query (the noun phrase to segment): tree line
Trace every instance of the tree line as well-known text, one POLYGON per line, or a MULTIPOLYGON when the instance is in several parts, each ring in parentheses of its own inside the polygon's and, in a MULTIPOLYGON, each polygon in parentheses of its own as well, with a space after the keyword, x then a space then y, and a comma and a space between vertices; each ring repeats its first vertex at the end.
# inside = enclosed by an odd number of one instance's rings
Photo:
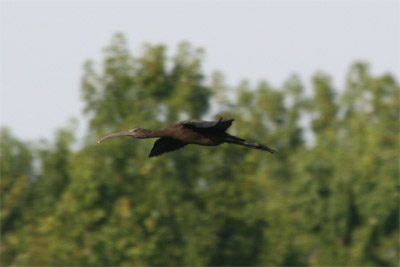
POLYGON ((314 74, 311 81, 311 94, 307 94, 301 78, 293 74, 277 89, 264 80, 254 84, 244 80, 236 86, 228 85, 223 74, 217 71, 207 77, 202 70, 204 51, 186 42, 180 43, 174 55, 168 56, 166 45, 145 44, 139 55, 132 55, 123 34, 116 34, 104 51, 102 64, 91 61, 85 63, 81 83, 81 91, 85 106, 83 112, 90 120, 83 146, 72 149, 76 137, 73 129, 66 127, 57 130, 54 142, 26 142, 15 137, 10 129, 1 128, 1 265, 27 266, 44 265, 118 266, 123 265, 230 265, 269 265, 290 266, 355 265, 386 266, 399 264, 399 84, 392 74, 372 75, 367 63, 357 62, 349 67, 344 88, 334 88, 330 76, 322 71, 314 74), (229 131, 233 134, 267 144, 278 151, 276 155, 235 146, 203 147, 193 146, 152 159, 146 157, 154 140, 110 139, 100 145, 96 142, 98 138, 112 132, 139 127, 157 129, 183 119, 216 119, 220 117, 236 119, 229 131))

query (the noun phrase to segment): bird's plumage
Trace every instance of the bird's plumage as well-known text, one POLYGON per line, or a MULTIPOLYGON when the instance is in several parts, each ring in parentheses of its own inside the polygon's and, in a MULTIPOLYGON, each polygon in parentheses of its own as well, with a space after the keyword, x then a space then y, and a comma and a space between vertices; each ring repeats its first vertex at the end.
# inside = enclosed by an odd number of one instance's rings
POLYGON ((153 146, 153 147, 150 153, 149 152, 149 157, 151 157, 158 156, 164 153, 169 152, 180 149, 181 148, 187 145, 187 143, 185 143, 176 139, 171 138, 167 137, 162 137, 158 139, 157 139, 153 146))
POLYGON ((222 118, 218 121, 196 121, 194 120, 179 122, 160 130, 150 130, 139 128, 135 128, 131 130, 110 134, 100 139, 99 143, 104 140, 112 137, 121 136, 129 136, 137 138, 159 138, 155 143, 148 157, 158 156, 164 153, 173 151, 181 148, 189 144, 193 144, 207 146, 216 146, 225 143, 236 144, 255 149, 267 151, 273 154, 277 152, 276 151, 263 144, 255 143, 248 143, 243 139, 229 134, 225 131, 232 125, 233 119, 223 120, 222 118))
POLYGON ((221 131, 225 131, 231 126, 234 119, 224 120, 222 120, 222 117, 218 122, 212 121, 188 121, 183 123, 183 126, 193 130, 203 132, 209 130, 221 131))

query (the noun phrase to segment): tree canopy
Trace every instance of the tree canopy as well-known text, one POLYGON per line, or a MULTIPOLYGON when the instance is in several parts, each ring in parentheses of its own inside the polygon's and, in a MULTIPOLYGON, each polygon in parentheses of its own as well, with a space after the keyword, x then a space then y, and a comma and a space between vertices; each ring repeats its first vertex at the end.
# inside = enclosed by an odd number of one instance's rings
POLYGON ((265 81, 253 84, 245 80, 236 86, 227 85, 223 74, 218 71, 207 77, 202 70, 204 51, 185 41, 178 46, 175 54, 170 57, 164 45, 145 44, 139 55, 132 55, 123 34, 116 34, 104 51, 104 58, 101 64, 89 61, 84 64, 81 89, 85 105, 83 113, 89 118, 89 127, 84 144, 78 149, 72 149, 76 134, 69 126, 58 130, 54 143, 27 143, 14 137, 10 129, 1 129, 1 260, 3 265, 24 266, 66 266, 176 265, 251 266, 261 265, 300 266, 344 265, 349 266, 386 266, 399 264, 399 91, 399 84, 391 74, 372 76, 367 63, 357 62, 349 67, 345 88, 333 88, 330 75, 318 71, 312 78, 312 94, 307 94, 301 78, 292 74, 281 87, 274 88, 265 81), (220 118, 236 118, 229 131, 247 139, 266 143, 278 151, 277 155, 235 146, 203 147, 193 146, 152 159, 146 157, 155 139, 139 140, 116 138, 98 145, 96 140, 107 133, 139 127, 157 129, 183 119, 220 118))

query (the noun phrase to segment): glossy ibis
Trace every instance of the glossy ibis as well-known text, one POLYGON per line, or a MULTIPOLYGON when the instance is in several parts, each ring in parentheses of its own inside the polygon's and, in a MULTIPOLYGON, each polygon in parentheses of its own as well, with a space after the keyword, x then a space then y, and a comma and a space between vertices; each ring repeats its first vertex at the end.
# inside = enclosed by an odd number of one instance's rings
POLYGON ((110 134, 102 138, 97 142, 99 143, 108 138, 120 136, 129 136, 142 139, 145 138, 159 138, 155 143, 148 157, 158 156, 164 153, 179 149, 189 144, 193 144, 207 146, 216 146, 225 143, 236 144, 255 149, 267 151, 273 154, 277 152, 276 151, 263 144, 255 143, 249 143, 242 139, 225 132, 231 125, 234 119, 223 120, 222 118, 218 121, 194 121, 194 120, 179 122, 160 130, 151 130, 140 128, 136 128, 129 130, 110 134))

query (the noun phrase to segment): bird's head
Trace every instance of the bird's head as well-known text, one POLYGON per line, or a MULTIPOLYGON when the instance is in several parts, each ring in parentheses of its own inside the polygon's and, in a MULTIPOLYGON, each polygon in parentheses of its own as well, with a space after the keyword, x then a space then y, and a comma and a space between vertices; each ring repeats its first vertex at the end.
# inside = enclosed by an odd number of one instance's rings
POLYGON ((149 133, 152 131, 146 129, 140 128, 133 128, 133 129, 125 131, 113 133, 105 136, 101 138, 98 142, 99 143, 105 140, 106 139, 113 137, 124 136, 130 136, 136 138, 145 138, 149 137, 149 133))

